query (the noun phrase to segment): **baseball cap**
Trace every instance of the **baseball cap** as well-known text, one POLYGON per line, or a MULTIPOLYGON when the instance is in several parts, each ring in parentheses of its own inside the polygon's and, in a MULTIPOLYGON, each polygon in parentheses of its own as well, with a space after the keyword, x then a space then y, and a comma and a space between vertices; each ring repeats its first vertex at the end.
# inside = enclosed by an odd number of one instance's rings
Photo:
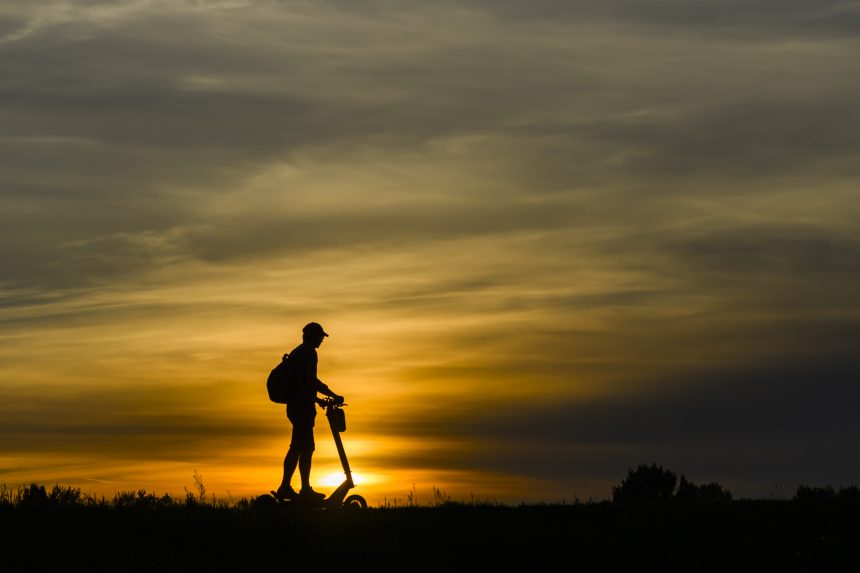
POLYGON ((330 336, 323 329, 323 327, 319 323, 313 322, 309 322, 303 329, 303 334, 320 334, 325 337, 330 336))

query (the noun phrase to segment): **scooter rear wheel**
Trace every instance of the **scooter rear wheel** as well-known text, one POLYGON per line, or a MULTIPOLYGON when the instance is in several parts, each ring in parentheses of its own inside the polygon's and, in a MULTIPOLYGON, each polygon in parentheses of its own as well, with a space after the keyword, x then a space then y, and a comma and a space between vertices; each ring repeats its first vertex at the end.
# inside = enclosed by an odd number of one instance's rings
POLYGON ((281 503, 278 499, 271 495, 268 494, 259 496, 251 500, 251 507, 255 509, 264 509, 277 507, 281 503))
POLYGON ((354 494, 349 496, 344 500, 343 505, 343 509, 351 511, 358 510, 367 509, 367 503, 365 499, 360 495, 354 494))

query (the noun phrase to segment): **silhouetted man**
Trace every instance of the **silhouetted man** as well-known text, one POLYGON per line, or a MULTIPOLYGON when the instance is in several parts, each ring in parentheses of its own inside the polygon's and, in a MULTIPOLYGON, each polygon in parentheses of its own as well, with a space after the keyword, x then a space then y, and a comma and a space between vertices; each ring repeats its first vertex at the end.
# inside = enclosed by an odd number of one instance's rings
POLYGON ((296 499, 300 497, 312 501, 319 501, 325 498, 324 494, 316 492, 311 488, 309 480, 315 447, 313 431, 316 414, 316 403, 321 402, 317 397, 317 392, 343 403, 344 398, 331 391, 328 386, 317 378, 317 349, 328 335, 318 323, 312 322, 303 327, 303 342, 290 353, 288 360, 289 375, 295 390, 287 406, 287 415, 293 427, 291 443, 284 460, 284 472, 282 482, 276 493, 280 499, 296 499), (301 481, 301 490, 298 495, 289 483, 298 464, 301 481))

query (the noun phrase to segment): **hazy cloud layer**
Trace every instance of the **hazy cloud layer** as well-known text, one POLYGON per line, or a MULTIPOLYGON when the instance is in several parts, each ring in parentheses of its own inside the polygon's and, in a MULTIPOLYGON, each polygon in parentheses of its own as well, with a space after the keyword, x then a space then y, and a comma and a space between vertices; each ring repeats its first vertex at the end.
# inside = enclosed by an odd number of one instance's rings
MULTIPOLYGON (((0 14, 0 388, 5 398, 0 435, 15 438, 0 450, 0 465, 29 476, 22 453, 51 455, 57 435, 82 456, 89 440, 106 459, 136 442, 134 459, 193 459, 202 450, 217 458, 218 438, 236 438, 233 461, 258 447, 279 422, 259 400, 259 380, 308 320, 319 320, 337 333, 321 352, 326 379, 352 397, 358 435, 380 446, 361 453, 375 471, 491 472, 495 478, 553 482, 553 496, 604 495, 619 469, 654 458, 759 495, 766 480, 858 480, 839 445, 860 437, 844 406, 857 402, 853 392, 860 272, 860 118, 856 112, 859 8, 850 1, 473 2, 135 1, 4 2, 0 14), (209 406, 195 408, 196 391, 217 379, 209 406), (75 388, 49 401, 31 400, 44 388, 75 388), (414 448, 385 448, 397 439, 410 440, 414 448), (743 407, 771 398, 782 407, 743 407), (797 443, 816 460, 790 455, 797 443), (153 408, 125 407, 132 398, 153 408)), ((247 491, 268 487, 249 479, 247 491)))

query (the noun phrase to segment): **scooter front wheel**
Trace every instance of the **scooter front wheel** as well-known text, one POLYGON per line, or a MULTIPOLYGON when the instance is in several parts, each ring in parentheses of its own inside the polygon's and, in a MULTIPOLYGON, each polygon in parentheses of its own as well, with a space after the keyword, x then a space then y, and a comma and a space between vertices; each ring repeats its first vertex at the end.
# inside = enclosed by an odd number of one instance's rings
POLYGON ((365 499, 360 495, 354 494, 349 496, 344 500, 343 505, 343 509, 352 511, 366 509, 367 507, 367 503, 365 499))

